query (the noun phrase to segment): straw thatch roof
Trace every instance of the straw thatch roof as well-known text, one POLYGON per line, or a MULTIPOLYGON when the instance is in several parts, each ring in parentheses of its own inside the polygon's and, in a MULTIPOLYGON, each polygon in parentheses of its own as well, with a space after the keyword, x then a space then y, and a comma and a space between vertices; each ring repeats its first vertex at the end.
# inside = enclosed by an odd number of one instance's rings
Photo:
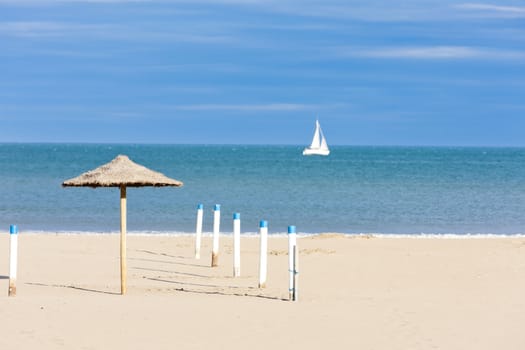
POLYGON ((87 172, 79 176, 65 181, 61 186, 68 187, 119 187, 123 186, 130 187, 135 187, 152 186, 156 187, 173 186, 178 187, 184 184, 177 180, 169 178, 162 174, 151 170, 132 161, 126 155, 119 155, 112 161, 93 170, 87 172))

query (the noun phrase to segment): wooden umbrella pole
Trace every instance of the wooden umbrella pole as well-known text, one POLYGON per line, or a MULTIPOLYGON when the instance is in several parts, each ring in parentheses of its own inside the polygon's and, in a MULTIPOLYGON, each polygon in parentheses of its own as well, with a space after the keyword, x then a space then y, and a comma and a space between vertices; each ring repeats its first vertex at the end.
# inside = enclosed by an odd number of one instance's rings
POLYGON ((121 283, 121 293, 123 296, 126 292, 126 233, 127 229, 126 224, 127 219, 126 190, 126 186, 120 186, 120 205, 121 223, 120 227, 121 231, 120 244, 120 261, 121 283))

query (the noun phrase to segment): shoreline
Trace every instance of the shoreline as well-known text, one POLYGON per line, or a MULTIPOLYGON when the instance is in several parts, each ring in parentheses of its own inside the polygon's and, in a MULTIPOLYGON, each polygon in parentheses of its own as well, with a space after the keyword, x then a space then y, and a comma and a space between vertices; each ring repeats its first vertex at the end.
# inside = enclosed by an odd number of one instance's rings
MULTIPOLYGON (((512 233, 506 234, 490 233, 413 233, 400 234, 398 233, 348 233, 336 232, 304 233, 298 232, 297 237, 303 238, 320 236, 325 237, 329 236, 351 238, 375 238, 398 239, 410 238, 411 239, 479 239, 502 238, 525 238, 525 233, 512 233)), ((74 236, 81 235, 101 236, 112 235, 120 235, 120 231, 85 231, 63 230, 58 231, 54 230, 29 230, 25 231, 20 231, 19 235, 51 235, 66 236, 70 235, 74 236)), ((131 231, 127 230, 127 236, 154 237, 194 237, 196 232, 162 231, 131 231)), ((285 232, 269 232, 267 236, 277 238, 285 238, 288 234, 285 232)), ((241 232, 241 237, 252 238, 259 238, 259 232, 241 232)), ((212 237, 213 233, 209 231, 202 233, 202 237, 207 238, 212 237)), ((226 237, 232 237, 233 232, 220 232, 220 235, 226 237)), ((0 235, 5 234, 9 235, 9 230, 0 230, 0 235)))

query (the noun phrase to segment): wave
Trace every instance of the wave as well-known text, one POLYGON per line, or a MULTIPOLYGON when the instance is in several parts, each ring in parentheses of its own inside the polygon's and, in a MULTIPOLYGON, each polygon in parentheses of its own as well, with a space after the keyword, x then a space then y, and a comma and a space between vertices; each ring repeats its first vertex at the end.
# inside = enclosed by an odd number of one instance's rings
MULTIPOLYGON (((509 237, 516 238, 525 238, 525 233, 512 233, 508 234, 494 233, 418 233, 414 234, 410 233, 403 234, 395 233, 344 233, 332 232, 302 233, 298 232, 298 237, 324 236, 328 237, 332 236, 336 236, 354 238, 381 238, 396 239, 400 238, 421 239, 476 239, 499 238, 509 237)), ((20 235, 119 235, 120 231, 80 231, 58 230, 29 230, 27 231, 20 231, 20 235)), ((195 232, 171 231, 128 231, 127 234, 131 236, 195 236, 195 232)), ((270 232, 268 236, 277 237, 287 237, 287 232, 270 232)), ((258 237, 259 232, 242 232, 241 235, 245 237, 258 237)), ((220 236, 233 236, 233 232, 220 232, 220 236)), ((212 232, 203 232, 202 237, 212 237, 212 232)))

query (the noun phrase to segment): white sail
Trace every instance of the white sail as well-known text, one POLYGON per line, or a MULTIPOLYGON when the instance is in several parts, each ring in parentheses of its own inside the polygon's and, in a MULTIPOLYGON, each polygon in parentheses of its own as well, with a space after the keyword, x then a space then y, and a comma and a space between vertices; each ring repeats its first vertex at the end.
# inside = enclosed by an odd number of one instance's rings
POLYGON ((311 149, 315 149, 320 147, 321 146, 320 135, 320 126, 318 121, 316 119, 316 126, 312 141, 310 147, 311 149))
POLYGON ((320 149, 323 150, 329 151, 329 150, 326 139, 321 129, 319 127, 321 141, 320 145, 320 149))
POLYGON ((319 123, 316 119, 316 126, 311 144, 311 145, 303 150, 303 155, 320 155, 327 156, 330 152, 325 138, 319 123))

